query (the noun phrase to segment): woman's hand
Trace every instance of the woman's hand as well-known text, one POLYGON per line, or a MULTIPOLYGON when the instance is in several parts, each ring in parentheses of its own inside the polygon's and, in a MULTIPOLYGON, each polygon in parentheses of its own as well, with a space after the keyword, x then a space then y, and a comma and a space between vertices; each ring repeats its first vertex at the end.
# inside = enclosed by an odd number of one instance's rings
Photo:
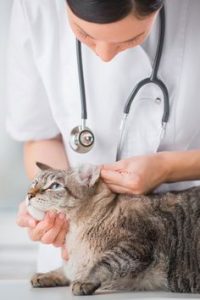
MULTIPOLYGON (((43 220, 39 222, 35 220, 31 217, 27 211, 25 201, 20 204, 18 215, 17 218, 17 223, 19 226, 28 228, 28 232, 30 237, 33 241, 39 241, 46 244, 52 244, 56 247, 63 247, 68 229, 68 222, 65 217, 64 214, 57 214, 50 212, 46 213, 44 220, 43 220)), ((66 259, 66 249, 65 251, 65 255, 62 257, 66 259)))
POLYGON ((140 194, 144 194, 151 191, 162 183, 165 182, 168 174, 168 166, 162 153, 157 153, 155 154, 128 158, 112 164, 107 165, 103 165, 101 172, 101 177, 108 185, 111 190, 117 193, 140 194))

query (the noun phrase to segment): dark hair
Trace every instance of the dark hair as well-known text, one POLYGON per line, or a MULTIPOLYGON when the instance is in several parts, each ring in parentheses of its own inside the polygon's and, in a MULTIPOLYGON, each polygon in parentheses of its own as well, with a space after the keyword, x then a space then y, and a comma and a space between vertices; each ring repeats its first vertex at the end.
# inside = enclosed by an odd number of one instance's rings
POLYGON ((75 15, 80 18, 89 22, 97 23, 102 24, 110 23, 121 20, 127 16, 133 11, 137 17, 141 18, 147 16, 161 8, 165 0, 66 0, 70 8, 75 15))

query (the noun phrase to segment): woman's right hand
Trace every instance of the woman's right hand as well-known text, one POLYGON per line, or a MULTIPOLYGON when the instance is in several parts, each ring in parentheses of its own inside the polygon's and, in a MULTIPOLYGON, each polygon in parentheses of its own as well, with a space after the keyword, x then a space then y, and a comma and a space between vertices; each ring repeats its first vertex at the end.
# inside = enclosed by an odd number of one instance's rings
POLYGON ((34 241, 39 241, 45 244, 52 244, 56 247, 63 247, 65 242, 65 239, 69 226, 68 222, 64 214, 58 214, 51 212, 46 213, 45 216, 44 220, 40 221, 36 221, 35 219, 31 217, 26 208, 26 206, 25 201, 20 204, 18 213, 17 218, 17 223, 19 226, 28 228, 29 237, 34 241))

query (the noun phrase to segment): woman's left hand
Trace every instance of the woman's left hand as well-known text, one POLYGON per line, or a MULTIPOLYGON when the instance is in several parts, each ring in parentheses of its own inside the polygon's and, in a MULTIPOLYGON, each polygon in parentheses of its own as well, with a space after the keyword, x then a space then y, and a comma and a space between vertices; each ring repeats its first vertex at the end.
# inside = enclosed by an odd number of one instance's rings
POLYGON ((140 194, 144 194, 151 191, 162 183, 166 181, 167 176, 168 172, 168 165, 165 159, 164 153, 158 153, 150 155, 142 156, 137 156, 122 160, 112 164, 104 165, 101 170, 101 176, 104 181, 108 185, 111 190, 117 193, 140 194))

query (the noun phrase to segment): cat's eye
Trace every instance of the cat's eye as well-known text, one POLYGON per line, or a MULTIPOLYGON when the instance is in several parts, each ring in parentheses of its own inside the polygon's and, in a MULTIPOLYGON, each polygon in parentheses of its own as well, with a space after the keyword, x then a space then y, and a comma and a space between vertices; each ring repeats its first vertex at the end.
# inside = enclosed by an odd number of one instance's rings
POLYGON ((48 189, 55 190, 63 188, 64 187, 60 184, 56 182, 52 183, 48 188, 48 189))

